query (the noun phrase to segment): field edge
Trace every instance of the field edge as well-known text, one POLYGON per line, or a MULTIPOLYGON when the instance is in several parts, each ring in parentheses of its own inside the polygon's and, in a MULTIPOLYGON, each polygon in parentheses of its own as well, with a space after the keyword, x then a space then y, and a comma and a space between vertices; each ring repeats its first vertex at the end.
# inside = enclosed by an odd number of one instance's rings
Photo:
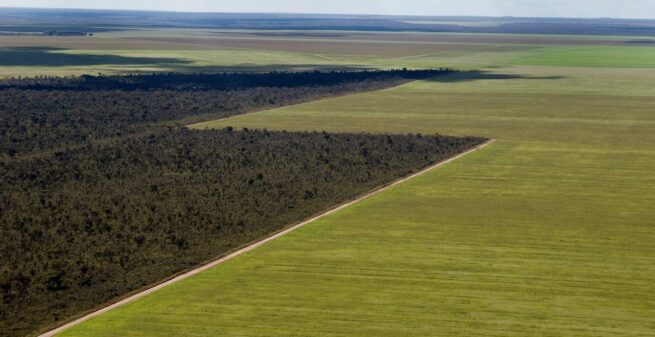
POLYGON ((375 188, 361 195, 343 202, 297 223, 290 224, 259 239, 229 251, 216 258, 204 263, 193 269, 180 272, 168 278, 118 298, 99 307, 88 311, 61 323, 53 329, 33 336, 42 337, 53 337, 71 328, 103 314, 136 301, 160 290, 168 286, 182 281, 202 272, 219 266, 224 263, 249 252, 265 244, 330 215, 399 185, 407 181, 425 174, 475 152, 482 150, 498 141, 495 139, 489 139, 455 155, 437 162, 416 172, 375 188))

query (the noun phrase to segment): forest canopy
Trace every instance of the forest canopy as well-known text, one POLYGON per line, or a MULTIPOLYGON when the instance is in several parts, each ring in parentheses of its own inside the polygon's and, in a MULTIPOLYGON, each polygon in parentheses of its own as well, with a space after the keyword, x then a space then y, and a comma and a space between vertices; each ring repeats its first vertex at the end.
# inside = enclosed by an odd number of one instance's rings
POLYGON ((398 178, 480 143, 483 139, 434 136, 301 133, 254 131, 198 131, 172 129, 154 133, 146 137, 125 139, 109 145, 93 145, 57 153, 48 157, 11 161, 0 164, 0 221, 3 238, 0 248, 0 257, 3 262, 0 272, 0 331, 2 336, 18 336, 37 327, 61 320, 212 258, 250 241, 398 178))
POLYGON ((260 109, 273 108, 348 93, 375 90, 397 85, 410 80, 442 75, 451 72, 446 69, 431 70, 406 70, 343 72, 319 72, 240 74, 161 74, 114 76, 48 77, 0 80, 0 158, 21 156, 36 152, 81 144, 105 138, 117 137, 144 132, 158 126, 162 123, 187 118, 186 122, 227 117, 260 109))
POLYGON ((403 83, 412 78, 446 73, 441 70, 420 72, 403 71, 356 73, 329 73, 237 75, 158 75, 97 78, 48 78, 5 81, 0 93, 0 274, 0 337, 12 337, 35 333, 115 299, 200 264, 338 204, 484 142, 483 138, 469 137, 272 132, 264 130, 190 130, 181 126, 191 118, 213 118, 344 93, 376 89, 403 83))

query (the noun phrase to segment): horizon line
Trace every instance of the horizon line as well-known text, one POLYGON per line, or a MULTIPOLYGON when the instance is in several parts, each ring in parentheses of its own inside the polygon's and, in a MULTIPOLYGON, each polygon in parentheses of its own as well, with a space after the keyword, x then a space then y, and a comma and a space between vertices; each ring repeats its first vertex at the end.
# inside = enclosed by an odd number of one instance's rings
POLYGON ((290 15, 329 16, 368 16, 389 17, 446 18, 495 18, 500 19, 504 18, 527 19, 569 19, 592 20, 598 20, 602 19, 613 20, 648 21, 655 21, 655 17, 649 18, 625 17, 593 16, 516 16, 508 15, 502 16, 482 15, 460 14, 446 14, 442 15, 436 14, 425 15, 419 14, 386 14, 364 13, 328 13, 306 12, 266 12, 246 11, 242 12, 238 11, 187 11, 171 10, 143 9, 107 8, 90 8, 68 7, 49 7, 27 6, 0 6, 0 10, 7 9, 42 10, 59 10, 63 11, 67 10, 76 11, 109 11, 132 12, 172 13, 187 14, 244 14, 267 15, 290 15))

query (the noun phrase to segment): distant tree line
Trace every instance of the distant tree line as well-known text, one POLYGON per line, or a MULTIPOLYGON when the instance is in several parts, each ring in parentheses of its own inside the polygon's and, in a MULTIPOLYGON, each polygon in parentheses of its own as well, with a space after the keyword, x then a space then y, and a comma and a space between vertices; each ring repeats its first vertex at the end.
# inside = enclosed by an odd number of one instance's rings
POLYGON ((437 69, 411 70, 406 69, 386 70, 351 71, 338 71, 324 72, 320 71, 302 72, 231 73, 201 74, 164 73, 124 75, 89 75, 66 77, 58 77, 42 76, 30 78, 7 78, 0 81, 0 90, 14 88, 40 90, 149 90, 157 89, 180 90, 237 90, 258 87, 268 87, 289 88, 319 86, 333 86, 353 82, 398 79, 412 80, 428 78, 454 72, 446 67, 437 69))
POLYGON ((43 35, 50 36, 93 36, 93 33, 90 33, 82 31, 63 31, 53 30, 50 30, 43 32, 43 35))
POLYGON ((109 137, 118 137, 145 131, 154 127, 156 123, 177 120, 194 116, 199 120, 211 118, 222 118, 255 110, 278 107, 341 94, 387 88, 410 80, 446 74, 449 69, 418 71, 402 70, 390 71, 278 73, 254 74, 167 74, 112 76, 89 76, 65 78, 51 77, 0 80, 0 158, 21 156, 35 152, 80 144, 109 137))
POLYGON ((115 139, 109 142, 95 143, 45 156, 0 160, 0 318, 0 336, 21 336, 94 307, 111 299, 186 269, 378 186, 415 171, 480 143, 484 139, 436 136, 303 133, 222 130, 198 131, 168 127, 152 130, 149 134, 115 139))

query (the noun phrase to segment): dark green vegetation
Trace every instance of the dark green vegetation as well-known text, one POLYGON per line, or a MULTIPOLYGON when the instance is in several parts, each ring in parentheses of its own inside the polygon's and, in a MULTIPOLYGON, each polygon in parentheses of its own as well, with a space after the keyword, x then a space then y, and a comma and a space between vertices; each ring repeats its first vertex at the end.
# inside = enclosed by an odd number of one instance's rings
POLYGON ((441 71, 273 74, 167 75, 6 80, 0 84, 0 126, 2 153, 0 157, 0 283, 0 336, 20 336, 32 333, 220 255, 313 214, 483 142, 482 138, 403 135, 342 134, 220 130, 194 131, 175 126, 199 116, 223 116, 343 93, 385 87, 415 78, 438 75, 441 71))
POLYGON ((479 138, 456 138, 433 136, 375 136, 362 134, 276 133, 261 131, 192 131, 183 129, 157 133, 144 137, 61 152, 46 158, 8 161, 0 164, 0 220, 3 237, 0 253, 3 262, 0 283, 2 298, 0 336, 16 336, 72 316, 106 301, 186 269, 387 182, 410 173, 481 142, 479 138))
POLYGON ((448 73, 447 69, 422 71, 380 71, 349 73, 341 72, 324 73, 318 72, 296 73, 189 75, 170 74, 154 75, 66 78, 8 79, 0 82, 0 157, 13 157, 66 146, 72 146, 94 140, 144 132, 154 128, 153 124, 186 118, 221 118, 259 109, 272 108, 340 94, 385 88, 403 83, 409 80, 448 73))
POLYGON ((257 87, 299 87, 337 85, 352 82, 361 82, 369 80, 406 79, 425 79, 454 72, 448 69, 404 70, 400 70, 344 72, 323 72, 317 71, 305 72, 233 73, 209 74, 184 74, 174 73, 139 75, 108 75, 94 76, 66 77, 8 78, 0 82, 0 89, 8 89, 13 88, 43 90, 78 90, 82 91, 99 90, 143 90, 164 89, 181 91, 186 90, 236 90, 257 87))

